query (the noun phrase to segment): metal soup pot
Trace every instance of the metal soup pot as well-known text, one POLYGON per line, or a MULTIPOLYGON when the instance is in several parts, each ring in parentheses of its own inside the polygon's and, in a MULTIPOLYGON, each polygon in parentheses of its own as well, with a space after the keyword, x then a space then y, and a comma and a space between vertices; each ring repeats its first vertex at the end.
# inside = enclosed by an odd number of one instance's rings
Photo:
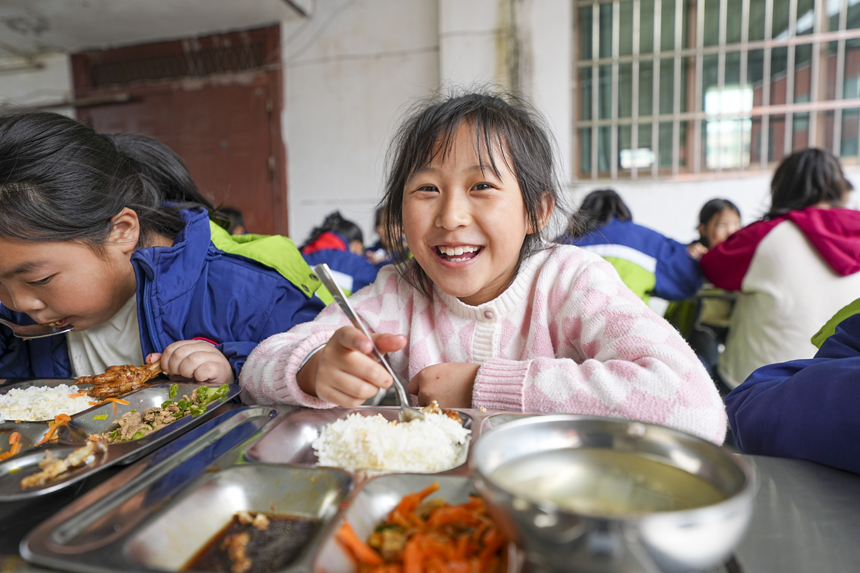
MULTIPOLYGON (((475 488, 484 498, 491 513, 512 539, 525 550, 527 559, 536 570, 591 572, 676 572, 708 569, 725 562, 742 537, 751 518, 756 481, 752 468, 738 455, 692 435, 665 427, 617 419, 575 415, 531 416, 507 423, 483 433, 473 445, 469 463, 475 488), (543 460, 562 459, 571 454, 570 449, 591 448, 573 455, 600 450, 611 450, 622 455, 597 453, 613 459, 637 462, 642 457, 677 468, 704 480, 705 484, 669 468, 665 469, 702 487, 691 491, 710 491, 715 497, 705 505, 690 507, 684 510, 615 512, 601 514, 599 510, 572 511, 542 497, 539 488, 505 487, 494 473, 500 466, 527 456, 544 453, 543 460)), ((544 470, 542 464, 529 461, 520 465, 540 478, 545 471, 551 479, 575 481, 562 471, 544 470)), ((612 472, 625 471, 626 464, 619 464, 612 472)), ((578 470, 587 474, 587 464, 578 470)))

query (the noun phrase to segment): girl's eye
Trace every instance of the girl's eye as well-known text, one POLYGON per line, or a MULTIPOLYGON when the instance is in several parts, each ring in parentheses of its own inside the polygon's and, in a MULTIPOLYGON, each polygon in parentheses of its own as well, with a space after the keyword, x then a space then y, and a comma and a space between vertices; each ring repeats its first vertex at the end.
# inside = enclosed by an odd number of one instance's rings
POLYGON ((494 187, 490 184, 486 183, 479 183, 473 186, 474 191, 475 190, 486 190, 491 189, 494 187))
POLYGON ((31 281, 27 284, 30 284, 36 286, 42 286, 47 284, 50 282, 54 275, 35 281, 31 281))
POLYGON ((432 185, 425 185, 418 187, 417 191, 424 191, 435 192, 438 190, 436 186, 432 185))

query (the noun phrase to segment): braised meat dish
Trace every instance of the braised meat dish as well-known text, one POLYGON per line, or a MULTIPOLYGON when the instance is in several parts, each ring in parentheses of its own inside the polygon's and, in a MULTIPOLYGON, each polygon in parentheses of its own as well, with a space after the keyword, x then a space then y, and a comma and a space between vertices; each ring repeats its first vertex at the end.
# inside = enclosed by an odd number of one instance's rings
POLYGON ((112 366, 108 368, 104 374, 89 376, 84 376, 77 378, 75 384, 91 384, 95 386, 87 391, 88 396, 100 399, 118 396, 140 389, 150 380, 163 373, 160 363, 156 362, 152 364, 139 366, 130 365, 112 366))

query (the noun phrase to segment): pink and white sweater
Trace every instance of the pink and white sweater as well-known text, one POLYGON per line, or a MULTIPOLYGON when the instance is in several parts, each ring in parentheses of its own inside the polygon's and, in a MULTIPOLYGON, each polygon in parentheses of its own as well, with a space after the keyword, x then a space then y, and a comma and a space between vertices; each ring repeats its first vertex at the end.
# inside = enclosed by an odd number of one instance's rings
MULTIPOLYGON (((625 286, 612 266, 597 255, 573 246, 551 245, 524 261, 513 284, 496 299, 478 306, 469 306, 435 288, 429 299, 408 284, 389 266, 383 267, 374 283, 354 294, 349 300, 372 332, 407 334, 409 344, 401 351, 388 355, 392 368, 407 381, 428 366, 446 362, 480 363, 473 391, 473 407, 494 410, 573 413, 617 417, 660 424, 683 430, 720 444, 726 434, 726 415, 721 399, 702 364, 677 331, 656 314, 625 286)), ((260 404, 288 403, 317 408, 334 406, 300 390, 295 376, 304 358, 349 322, 337 305, 329 305, 313 322, 296 325, 290 331, 267 338, 249 356, 239 376, 246 400, 260 404)))

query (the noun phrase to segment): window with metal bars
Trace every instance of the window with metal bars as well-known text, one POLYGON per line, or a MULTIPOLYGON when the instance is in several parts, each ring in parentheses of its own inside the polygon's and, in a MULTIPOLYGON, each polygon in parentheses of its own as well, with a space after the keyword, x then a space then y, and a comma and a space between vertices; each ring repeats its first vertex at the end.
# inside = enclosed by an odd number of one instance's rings
POLYGON ((575 161, 579 178, 706 177, 714 173, 769 169, 792 151, 810 146, 828 148, 847 163, 856 163, 860 152, 860 0, 575 0, 575 161))

